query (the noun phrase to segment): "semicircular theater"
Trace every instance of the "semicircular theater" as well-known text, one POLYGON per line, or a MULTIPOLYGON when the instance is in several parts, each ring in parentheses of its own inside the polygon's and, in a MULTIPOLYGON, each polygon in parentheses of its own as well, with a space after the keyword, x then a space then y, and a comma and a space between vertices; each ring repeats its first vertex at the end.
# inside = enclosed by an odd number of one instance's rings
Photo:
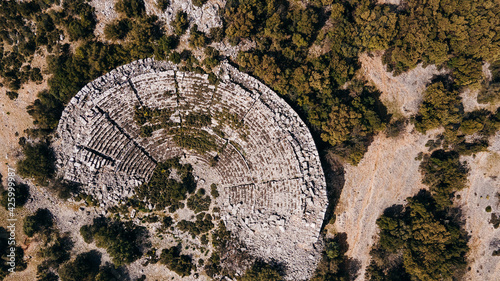
POLYGON ((239 238, 257 255, 285 262, 288 278, 302 279, 311 275, 320 257, 318 249, 314 245, 318 240, 327 205, 326 185, 318 154, 310 132, 296 112, 270 89, 255 79, 224 62, 217 70, 219 82, 216 86, 209 83, 208 76, 178 70, 174 64, 147 59, 134 62, 118 68, 86 85, 70 102, 64 111, 57 130, 59 137, 55 147, 58 169, 66 179, 84 184, 86 191, 98 199, 103 207, 115 204, 134 193, 134 187, 148 181, 157 163, 173 157, 180 157, 181 161, 192 165, 199 185, 216 183, 221 195, 217 200, 221 210, 221 216, 228 229, 238 234, 239 238), (159 113, 162 126, 152 118, 138 122, 136 116, 140 108, 159 113), (189 140, 206 141, 207 145, 203 147, 189 146, 189 140))

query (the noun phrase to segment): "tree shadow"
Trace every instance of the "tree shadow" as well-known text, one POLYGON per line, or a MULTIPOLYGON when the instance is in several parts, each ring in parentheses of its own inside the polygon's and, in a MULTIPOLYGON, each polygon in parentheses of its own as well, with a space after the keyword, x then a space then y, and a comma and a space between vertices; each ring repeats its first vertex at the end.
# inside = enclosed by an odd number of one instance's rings
POLYGON ((325 226, 331 222, 334 217, 334 212, 339 200, 342 191, 345 184, 345 171, 340 159, 332 154, 325 151, 322 151, 320 158, 325 177, 326 183, 328 204, 327 208, 321 229, 323 230, 325 226))

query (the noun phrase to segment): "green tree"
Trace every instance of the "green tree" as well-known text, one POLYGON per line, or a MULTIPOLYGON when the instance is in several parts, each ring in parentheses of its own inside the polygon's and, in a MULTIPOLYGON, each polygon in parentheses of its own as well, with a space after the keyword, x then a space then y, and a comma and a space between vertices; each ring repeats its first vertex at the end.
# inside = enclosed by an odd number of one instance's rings
POLYGON ((27 216, 24 221, 23 228, 24 233, 29 237, 33 237, 37 233, 44 233, 50 230, 53 225, 53 220, 51 212, 47 209, 37 209, 34 215, 27 216))
POLYGON ((436 82, 428 86, 424 94, 424 100, 416 117, 416 129, 424 133, 428 130, 441 126, 445 126, 449 124, 460 123, 461 119, 461 115, 463 111, 463 107, 461 103, 461 98, 456 90, 446 88, 443 82, 436 82))
POLYGON ((444 207, 448 207, 452 204, 451 197, 455 191, 459 191, 465 188, 467 183, 467 176, 468 170, 466 166, 460 162, 459 154, 455 152, 447 152, 443 150, 436 150, 426 159, 422 162, 420 168, 423 174, 423 183, 429 186, 438 206, 444 207))
POLYGON ((175 19, 171 24, 174 30, 174 33, 178 36, 179 36, 183 35, 189 26, 189 21, 186 13, 182 11, 178 11, 180 12, 177 12, 175 19))
POLYGON ((145 13, 145 5, 143 0, 118 0, 115 5, 115 8, 118 13, 123 17, 136 18, 143 16, 145 13))
POLYGON ((191 257, 186 255, 181 255, 180 249, 182 248, 182 244, 177 247, 172 247, 167 249, 163 249, 160 258, 160 263, 164 264, 171 270, 175 272, 182 277, 191 275, 191 270, 196 270, 196 267, 193 262, 191 257))
POLYGON ((95 281, 96 276, 99 272, 99 268, 101 261, 100 254, 96 251, 91 251, 89 252, 81 253, 74 260, 69 262, 65 264, 59 269, 58 273, 61 281, 95 281))
POLYGON ((274 268, 268 264, 260 262, 256 262, 252 267, 245 272, 246 273, 239 278, 238 277, 238 281, 277 281, 284 280, 280 273, 274 268))
POLYGON ((17 162, 17 169, 20 176, 27 177, 32 177, 40 184, 46 185, 48 179, 52 178, 55 169, 54 164, 54 157, 53 152, 48 143, 44 142, 33 144, 27 144, 23 146, 23 153, 25 158, 17 162))
MULTIPOLYGON (((13 188, 14 188, 13 194, 14 196, 10 198, 15 198, 14 202, 11 201, 11 203, 15 203, 15 208, 19 208, 25 205, 28 200, 30 195, 29 190, 29 185, 28 185, 24 183, 17 182, 13 182, 14 184, 13 188)), ((10 207, 8 203, 9 203, 9 192, 10 191, 6 190, 2 192, 1 202, 0 204, 6 208, 7 209, 10 207)), ((1 181, 1 176, 0 178, 0 183, 1 181)))
POLYGON ((170 0, 157 0, 157 5, 158 9, 159 9, 164 12, 170 5, 170 0))

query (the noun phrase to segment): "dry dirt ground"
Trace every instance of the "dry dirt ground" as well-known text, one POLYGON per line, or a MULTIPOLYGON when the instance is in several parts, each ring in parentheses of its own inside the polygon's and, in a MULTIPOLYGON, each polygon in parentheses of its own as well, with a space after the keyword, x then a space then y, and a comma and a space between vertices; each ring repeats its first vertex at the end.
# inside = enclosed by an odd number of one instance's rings
POLYGON ((421 182, 421 176, 418 168, 421 161, 415 160, 419 152, 426 151, 425 143, 442 131, 438 130, 429 132, 426 136, 414 131, 411 125, 398 138, 387 138, 384 134, 379 134, 369 148, 362 161, 357 166, 345 165, 345 183, 335 212, 337 217, 334 228, 337 233, 347 233, 347 241, 349 245, 347 256, 354 258, 360 267, 357 280, 363 280, 366 267, 370 261, 369 253, 372 245, 377 241, 378 228, 376 224, 377 218, 382 214, 383 210, 395 204, 404 204, 406 198, 415 194, 421 189, 427 188, 421 182))
POLYGON ((378 0, 377 3, 378 4, 385 4, 400 5, 402 1, 400 0, 378 0))
POLYGON ((397 117, 408 117, 417 113, 420 105, 423 99, 423 93, 427 85, 435 75, 446 73, 445 70, 439 70, 433 65, 423 68, 421 64, 414 69, 398 76, 394 76, 386 71, 386 68, 382 62, 382 53, 362 54, 359 59, 361 63, 364 76, 375 85, 382 93, 380 97, 381 101, 387 106, 389 113, 397 117))
POLYGON ((500 273, 500 256, 492 256, 492 252, 500 249, 500 228, 494 229, 493 225, 489 223, 492 212, 500 216, 500 198, 498 194, 500 193, 500 180, 498 177, 500 174, 500 135, 498 132, 490 141, 490 146, 489 151, 478 153, 475 158, 472 156, 462 157, 462 160, 467 162, 470 169, 468 178, 470 185, 468 188, 459 192, 460 199, 456 200, 457 205, 461 207, 466 221, 465 227, 470 236, 469 246, 472 248, 469 255, 469 265, 471 269, 465 276, 465 280, 498 280, 500 273), (492 209, 491 214, 485 210, 489 205, 492 209))
MULTIPOLYGON (((18 143, 20 137, 25 136, 24 131, 25 129, 33 127, 33 121, 31 117, 26 111, 26 107, 31 104, 36 98, 38 92, 46 88, 46 78, 43 83, 39 84, 32 82, 26 84, 18 91, 19 97, 15 100, 10 100, 5 93, 9 90, 4 87, 0 87, 0 161, 0 173, 6 178, 8 166, 14 167, 18 157, 20 148, 18 143)), ((36 53, 31 65, 33 67, 39 67, 43 72, 46 68, 45 56, 36 53)))

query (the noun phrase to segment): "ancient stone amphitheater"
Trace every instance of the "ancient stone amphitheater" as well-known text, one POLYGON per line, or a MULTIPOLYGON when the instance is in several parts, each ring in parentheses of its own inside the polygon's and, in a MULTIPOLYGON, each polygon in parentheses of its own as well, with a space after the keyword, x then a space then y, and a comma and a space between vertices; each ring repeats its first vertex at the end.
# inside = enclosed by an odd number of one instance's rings
POLYGON ((302 280, 311 275, 320 257, 319 234, 327 206, 326 185, 321 165, 314 142, 307 127, 291 107, 266 86, 224 62, 215 72, 219 80, 218 85, 210 85, 208 76, 181 71, 173 64, 148 59, 134 62, 118 68, 86 85, 71 101, 63 113, 57 132, 59 137, 55 144, 58 169, 66 179, 84 184, 86 191, 99 199, 102 207, 110 206, 133 194, 135 186, 148 181, 157 163, 173 157, 180 157, 182 162, 192 164, 199 186, 209 188, 210 184, 216 183, 220 194, 217 203, 221 209, 221 217, 229 230, 236 234, 255 255, 285 264, 288 280, 302 280), (141 135, 141 127, 133 120, 137 107, 163 110, 169 113, 169 123, 181 125, 189 115, 200 114, 213 116, 209 124, 199 129, 216 141, 217 151, 198 152, 178 146, 170 130, 162 128, 155 130, 148 136, 141 135), (231 118, 242 124, 238 129, 223 118, 231 118), (214 165, 209 161, 217 155, 219 161, 214 165))

